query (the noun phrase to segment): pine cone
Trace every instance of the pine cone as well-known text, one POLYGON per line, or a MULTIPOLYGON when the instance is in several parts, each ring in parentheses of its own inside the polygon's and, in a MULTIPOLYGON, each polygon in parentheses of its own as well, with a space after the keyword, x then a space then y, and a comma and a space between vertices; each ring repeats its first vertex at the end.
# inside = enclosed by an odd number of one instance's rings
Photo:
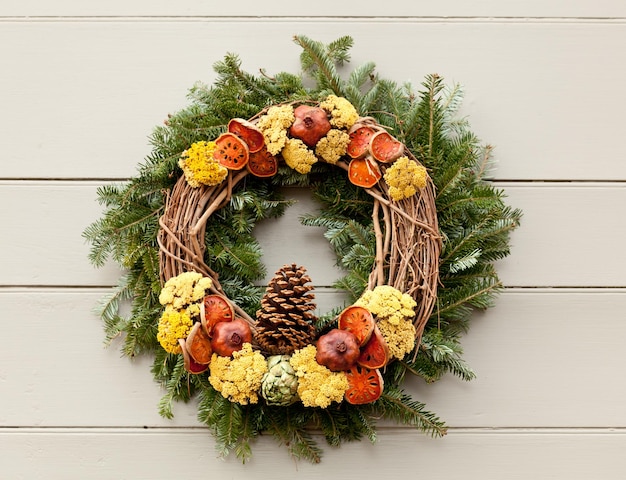
POLYGON ((315 337, 315 329, 312 323, 316 318, 310 311, 316 309, 316 304, 311 302, 315 297, 310 291, 314 287, 306 284, 311 281, 304 267, 296 267, 296 264, 285 265, 275 273, 275 275, 269 283, 261 303, 261 309, 257 311, 256 340, 261 349, 271 355, 280 355, 291 354, 296 350, 312 343, 315 337))

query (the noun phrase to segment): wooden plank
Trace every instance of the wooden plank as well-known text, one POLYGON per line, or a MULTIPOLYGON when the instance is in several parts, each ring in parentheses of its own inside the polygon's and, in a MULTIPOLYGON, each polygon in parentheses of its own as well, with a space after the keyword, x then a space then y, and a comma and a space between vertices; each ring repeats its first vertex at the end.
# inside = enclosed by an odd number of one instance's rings
POLYGON ((283 447, 277 447, 269 437, 255 441, 252 460, 243 466, 235 457, 222 462, 215 457, 212 440, 205 439, 206 432, 195 430, 61 430, 27 430, 0 430, 0 447, 3 453, 3 474, 12 479, 44 480, 57 479, 119 479, 179 478, 182 472, 188 477, 210 473, 212 477, 240 479, 251 478, 293 479, 294 475, 303 480, 336 477, 354 478, 358 473, 376 477, 413 478, 418 471, 420 477, 428 478, 502 480, 552 479, 585 480, 599 478, 606 480, 620 480, 624 477, 622 456, 626 443, 624 431, 550 431, 510 432, 454 431, 443 439, 433 439, 407 430, 389 430, 380 435, 376 445, 371 445, 367 441, 348 444, 337 449, 326 448, 322 462, 317 465, 290 460, 283 447))
POLYGON ((163 0, 125 2, 121 0, 113 0, 105 3, 83 2, 76 0, 56 0, 52 6, 49 2, 38 0, 6 0, 0 13, 4 16, 202 16, 228 16, 247 17, 270 16, 341 17, 407 17, 411 16, 424 17, 440 16, 451 17, 501 16, 506 17, 564 17, 568 18, 583 17, 618 17, 626 15, 626 11, 622 3, 609 0, 601 0, 594 2, 555 0, 548 1, 534 0, 500 2, 496 0, 481 0, 469 3, 458 0, 445 0, 438 2, 417 2, 409 3, 399 0, 392 0, 383 4, 370 0, 361 1, 357 9, 351 4, 338 3, 326 0, 308 4, 295 3, 284 0, 276 0, 262 6, 250 0, 222 4, 218 10, 211 4, 197 0, 189 0, 183 3, 176 3, 163 0))
MULTIPOLYGON (((498 298, 496 307, 474 317, 470 331, 462 340, 466 360, 477 373, 477 379, 468 383, 451 376, 433 384, 414 379, 406 383, 407 390, 452 427, 495 428, 517 427, 626 428, 626 385, 621 381, 626 352, 622 346, 626 331, 622 313, 626 310, 626 289, 515 289, 506 291, 498 298)), ((19 427, 87 427, 198 426, 195 403, 174 405, 174 420, 161 419, 157 412, 157 404, 164 392, 152 381, 149 358, 120 358, 118 341, 108 349, 102 348, 104 336, 100 320, 91 311, 105 292, 101 289, 0 289, 0 309, 3 313, 4 352, 0 364, 0 425, 19 427)), ((321 292, 317 302, 324 309, 341 302, 333 293, 321 292)))
MULTIPOLYGON (((626 46, 626 24, 620 20, 540 21, 493 19, 454 21, 406 18, 368 18, 332 19, 286 18, 253 19, 185 18, 181 19, 103 20, 3 21, 0 31, 0 53, 5 68, 0 83, 0 98, 4 114, 0 120, 6 152, 2 178, 122 178, 134 174, 137 165, 149 152, 147 136, 166 116, 184 106, 186 90, 199 80, 210 83, 215 79, 210 66, 229 52, 239 53, 245 70, 256 73, 263 66, 270 75, 278 71, 298 72, 299 49, 290 39, 297 32, 325 42, 344 34, 354 36, 353 66, 374 60, 382 77, 419 84, 426 74, 437 72, 450 82, 463 82, 467 95, 462 114, 468 116, 475 132, 485 141, 495 145, 496 179, 571 179, 620 180, 626 178, 626 164, 621 159, 621 113, 626 105, 626 66, 615 61, 614 50, 626 46), (601 89, 591 85, 589 77, 579 73, 582 65, 587 72, 601 72, 601 89)), ((108 2, 79 2, 87 8, 108 8, 108 2)), ((624 11, 624 2, 610 2, 617 10, 624 11)), ((54 2, 55 15, 64 10, 54 2)), ((594 13, 603 10, 593 2, 594 13)), ((513 3, 493 1, 492 5, 513 3)))
MULTIPOLYGON (((505 188, 507 204, 523 210, 522 226, 512 234, 512 254, 496 266, 506 286, 626 286, 626 252, 622 247, 622 241, 626 236, 626 223, 620 211, 626 200, 626 185, 618 183, 602 184, 586 183, 570 184, 552 183, 502 183, 497 186, 505 188)), ((101 209, 95 201, 98 182, 6 182, 0 182, 0 203, 4 227, 0 233, 0 243, 12 247, 0 250, 0 285, 114 285, 120 276, 116 267, 93 269, 87 260, 88 246, 80 235, 86 226, 99 218, 101 209)), ((266 221, 258 227, 258 237, 266 254, 264 259, 270 275, 283 264, 293 262, 309 267, 314 283, 319 286, 329 286, 341 274, 335 267, 335 258, 319 229, 301 226, 298 219, 300 215, 315 208, 308 197, 310 192, 293 189, 293 197, 300 201, 289 209, 283 219, 266 221)))

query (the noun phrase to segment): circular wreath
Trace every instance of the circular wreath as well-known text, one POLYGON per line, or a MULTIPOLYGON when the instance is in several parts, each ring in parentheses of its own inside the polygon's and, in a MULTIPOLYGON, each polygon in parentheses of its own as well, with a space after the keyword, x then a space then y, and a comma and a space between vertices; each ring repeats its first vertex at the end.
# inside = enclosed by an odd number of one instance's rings
POLYGON ((134 178, 123 184, 102 186, 97 193, 106 208, 103 217, 84 231, 92 245, 90 259, 98 267, 112 257, 127 271, 101 306, 107 343, 122 335, 125 355, 154 354, 153 375, 167 390, 158 407, 162 416, 173 417, 172 403, 197 395, 199 420, 209 427, 222 454, 234 453, 244 461, 251 456, 250 441, 264 432, 270 433, 296 457, 318 462, 322 453, 313 436, 317 429, 331 446, 365 437, 375 441, 377 419, 390 419, 440 437, 446 433, 446 424, 402 389, 407 372, 432 382, 449 372, 469 381, 475 374, 462 358, 461 338, 475 308, 489 308, 501 286, 492 262, 509 254, 509 234, 518 224, 522 213, 503 204, 503 193, 484 180, 491 148, 482 146, 465 121, 455 116, 463 94, 459 86, 446 87, 438 75, 427 76, 421 92, 378 77, 371 62, 357 68, 344 81, 338 71, 349 58, 352 38, 342 37, 327 45, 298 35, 303 73, 313 78, 315 87, 305 87, 302 74, 252 75, 242 70, 238 56, 228 55, 214 66, 219 78, 213 86, 196 85, 190 92, 191 105, 168 118, 151 136, 153 151, 134 178), (321 210, 302 219, 304 224, 323 226, 345 275, 334 284, 350 296, 348 303, 316 317, 312 280, 303 266, 287 262, 264 287, 257 284, 266 274, 253 229, 257 221, 282 214, 289 202, 282 199, 282 187, 297 185, 310 188, 321 210), (129 316, 121 313, 125 301, 131 304, 129 316))

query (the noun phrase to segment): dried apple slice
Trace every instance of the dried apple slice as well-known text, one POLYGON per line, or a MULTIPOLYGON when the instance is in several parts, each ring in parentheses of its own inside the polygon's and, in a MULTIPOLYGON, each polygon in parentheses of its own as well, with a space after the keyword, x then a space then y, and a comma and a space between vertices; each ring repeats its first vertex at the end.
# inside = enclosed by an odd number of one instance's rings
POLYGON ((376 325, 370 338, 367 342, 361 349, 357 362, 361 366, 373 369, 381 368, 386 365, 389 359, 389 348, 382 334, 376 325))
POLYGON ((210 340, 204 329, 200 323, 195 323, 186 340, 186 350, 193 359, 199 364, 210 364, 211 356, 213 352, 211 347, 210 340))
POLYGON ((370 152, 375 159, 383 163, 390 163, 404 154, 404 145, 386 131, 379 131, 371 137, 369 148, 370 152))
POLYGON ((371 188, 379 181, 382 175, 378 167, 370 157, 363 157, 365 158, 353 159, 351 160, 348 168, 348 176, 351 183, 364 188, 371 188))
POLYGON ((276 174, 278 170, 278 161, 276 157, 270 153, 264 145, 258 152, 251 153, 247 166, 248 171, 254 175, 263 178, 270 177, 276 174))
POLYGON ((250 153, 254 153, 259 151, 264 147, 265 143, 263 134, 252 122, 239 118, 234 118, 229 121, 227 128, 228 132, 232 133, 241 138, 247 145, 250 153))
POLYGON ((350 140, 346 152, 352 158, 363 158, 368 152, 371 139, 375 132, 373 128, 365 125, 361 125, 356 128, 352 128, 349 134, 350 140))
POLYGON ((213 156, 221 165, 231 170, 240 170, 245 167, 249 160, 249 149, 246 143, 234 133, 227 132, 220 135, 215 141, 216 145, 213 156))
POLYGON ((205 296, 202 304, 201 305, 201 321, 206 333, 210 336, 212 335, 212 330, 217 323, 227 321, 232 321, 235 316, 234 308, 227 298, 219 294, 211 294, 205 296))
POLYGON ((375 321, 370 311, 363 307, 356 305, 352 305, 343 310, 339 315, 338 322, 338 329, 345 330, 351 332, 356 338, 359 346, 363 346, 370 338, 376 326, 375 321))
POLYGON ((205 372, 208 368, 208 364, 202 364, 198 363, 193 359, 189 353, 186 348, 186 344, 184 339, 179 339, 179 343, 181 347, 184 361, 184 367, 186 371, 192 374, 199 374, 205 372))
POLYGON ((344 397, 348 403, 356 405, 366 404, 376 401, 382 394, 384 386, 383 377, 378 369, 370 369, 357 364, 345 373, 348 381, 349 386, 345 393, 344 397))

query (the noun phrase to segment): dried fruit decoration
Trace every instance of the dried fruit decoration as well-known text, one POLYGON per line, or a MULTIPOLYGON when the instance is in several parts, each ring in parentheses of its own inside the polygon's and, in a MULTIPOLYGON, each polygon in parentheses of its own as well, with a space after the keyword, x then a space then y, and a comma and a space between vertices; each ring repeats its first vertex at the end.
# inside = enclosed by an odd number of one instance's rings
POLYGON ((363 345, 370 339, 375 327, 375 321, 371 312, 364 307, 355 305, 352 305, 343 310, 339 315, 338 320, 338 328, 344 330, 351 332, 357 339, 359 346, 363 345))
POLYGON ((265 143, 263 134, 252 122, 239 118, 234 118, 229 121, 227 128, 228 132, 232 133, 241 138, 246 144, 251 154, 259 151, 264 147, 265 143))
POLYGON ((326 111, 323 108, 306 105, 301 105, 294 109, 295 120, 289 130, 290 137, 301 139, 308 147, 314 147, 320 139, 326 135, 330 131, 331 127, 326 111))
POLYGON ((251 153, 249 160, 246 166, 249 172, 255 176, 263 178, 270 177, 276 174, 278 170, 278 161, 276 157, 270 153, 264 145, 258 152, 251 153))
POLYGON ((361 158, 368 154, 371 139, 375 133, 375 130, 370 126, 359 124, 355 124, 351 129, 349 133, 350 141, 347 148, 347 154, 352 158, 361 158))
POLYGON ((333 329, 318 338, 317 346, 316 361, 321 365, 325 366, 332 371, 340 371, 347 370, 353 367, 360 353, 358 340, 355 335, 346 330, 333 329))
POLYGON ((382 395, 384 384, 382 375, 378 369, 371 369, 357 365, 346 372, 346 376, 349 384, 349 386, 345 393, 345 398, 347 402, 357 405, 370 403, 375 401, 382 395))
POLYGON ((404 152, 404 145, 387 132, 383 130, 378 132, 371 137, 369 149, 373 157, 377 160, 383 163, 389 163, 399 158, 404 152))
POLYGON ((246 143, 236 135, 229 132, 227 132, 222 134, 215 140, 216 146, 213 154, 214 158, 223 166, 231 170, 240 170, 245 167, 249 159, 249 149, 246 143))
POLYGON ((221 322, 231 322, 235 316, 234 308, 227 298, 225 296, 218 294, 205 295, 201 308, 201 319, 205 332, 210 336, 215 325, 221 322))
POLYGON ((348 178, 352 184, 365 188, 371 188, 379 181, 382 175, 375 161, 368 156, 365 157, 351 160, 348 169, 348 178))
POLYGON ((211 346, 214 352, 221 356, 230 357, 233 353, 242 349, 244 344, 252 342, 252 333, 249 324, 244 320, 240 318, 236 318, 230 322, 220 322, 215 325, 213 329, 211 341, 211 346))

